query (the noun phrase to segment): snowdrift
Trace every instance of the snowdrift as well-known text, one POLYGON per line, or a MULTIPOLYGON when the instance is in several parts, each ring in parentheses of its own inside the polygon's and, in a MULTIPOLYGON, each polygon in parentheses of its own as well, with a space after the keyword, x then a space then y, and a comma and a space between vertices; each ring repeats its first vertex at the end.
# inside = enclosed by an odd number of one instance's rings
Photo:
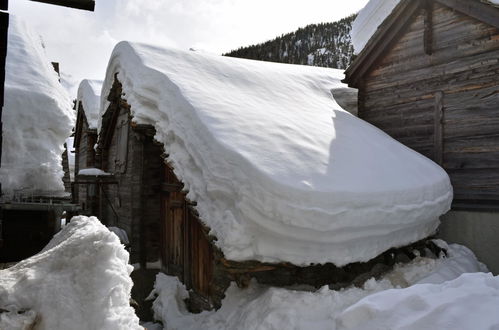
POLYGON ((71 134, 74 118, 70 98, 58 80, 58 77, 51 64, 47 59, 40 38, 33 34, 21 20, 11 14, 8 37, 8 48, 6 62, 5 93, 5 103, 3 111, 3 127, 2 166, 0 170, 0 179, 2 183, 3 192, 9 194, 18 189, 27 189, 38 191, 65 192, 62 180, 63 174, 61 162, 65 139, 71 134))
POLYGON ((484 329, 499 329, 499 317, 497 313, 497 307, 499 303, 499 277, 495 277, 491 274, 476 273, 474 274, 465 274, 455 280, 439 284, 432 284, 418 285, 402 290, 393 289, 375 294, 362 300, 342 313, 338 318, 338 329, 362 330, 393 329, 415 330, 426 329, 440 329, 444 330, 459 329, 465 330, 484 329))
POLYGON ((409 244, 432 234, 438 226, 438 217, 449 209, 452 197, 452 189, 447 175, 440 167, 421 155, 405 147, 381 131, 341 109, 332 97, 331 90, 342 87, 343 72, 339 70, 262 62, 166 49, 140 44, 121 42, 115 47, 108 66, 101 99, 101 109, 107 109, 107 96, 117 73, 136 123, 153 125, 157 130, 156 139, 164 144, 176 174, 185 184, 189 199, 196 201, 201 220, 209 226, 226 258, 234 260, 284 261, 299 265, 332 262, 339 266, 358 261, 368 261, 389 248, 409 244))
POLYGON ((157 275, 154 293, 157 297, 153 305, 156 319, 161 320, 167 329, 182 329, 186 330, 203 329, 207 330, 240 329, 250 330, 291 329, 337 330, 356 329, 382 330, 391 329, 413 329, 436 329, 443 330, 466 329, 470 330, 491 328, 483 325, 498 325, 499 317, 490 310, 497 306, 497 297, 499 279, 482 273, 467 275, 455 280, 465 272, 487 271, 485 267, 477 261, 472 252, 463 246, 451 245, 449 249, 449 258, 432 259, 428 258, 418 258, 407 264, 398 266, 379 281, 372 279, 366 282, 363 288, 352 287, 338 291, 324 287, 317 291, 297 290, 265 287, 253 282, 248 289, 239 289, 233 284, 226 293, 221 309, 215 312, 205 312, 201 314, 191 314, 187 312, 183 301, 189 294, 177 278, 161 274, 157 275), (454 297, 460 297, 454 308, 460 312, 459 321, 467 317, 466 327, 456 326, 454 313, 447 302, 454 297), (464 297, 472 298, 474 316, 464 312, 469 305, 464 297), (415 320, 426 313, 426 322, 418 324, 415 320), (484 295, 484 301, 477 301, 479 293, 484 295), (418 309, 421 300, 425 301, 423 309, 418 309), (436 282, 435 272, 438 272, 440 281, 436 282), (483 315, 485 322, 480 321, 483 315), (429 282, 435 285, 424 284, 429 282), (401 320, 407 321, 404 325, 401 320), (475 286, 477 291, 473 292, 475 286))
POLYGON ((351 36, 355 54, 359 54, 366 45, 377 29, 390 14, 400 1, 401 0, 370 0, 364 8, 359 13, 352 25, 351 36))
POLYGON ((7 313, 0 313, 0 329, 24 329, 20 326, 36 320, 37 329, 43 330, 88 329, 140 329, 138 320, 129 304, 130 293, 132 284, 129 274, 133 269, 128 263, 128 255, 117 236, 109 231, 94 217, 89 218, 81 216, 75 218, 38 254, 6 270, 0 270, 0 309, 7 310, 7 313), (18 311, 27 311, 21 315, 18 311))
POLYGON ((100 80, 90 80, 84 79, 80 84, 78 89, 77 98, 78 102, 80 102, 83 107, 89 128, 90 129, 96 129, 98 125, 100 108, 100 96, 103 82, 100 80))

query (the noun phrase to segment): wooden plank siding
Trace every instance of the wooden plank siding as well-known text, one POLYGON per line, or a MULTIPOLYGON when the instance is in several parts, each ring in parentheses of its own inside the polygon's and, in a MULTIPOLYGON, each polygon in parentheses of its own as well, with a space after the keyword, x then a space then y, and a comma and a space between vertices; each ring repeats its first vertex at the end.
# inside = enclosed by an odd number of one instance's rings
MULTIPOLYGON (((90 129, 85 114, 85 110, 80 102, 78 102, 78 111, 75 138, 75 175, 77 175, 80 170, 93 167, 96 167, 96 162, 94 146, 97 141, 97 133, 95 129, 90 129)), ((83 214, 88 215, 97 215, 98 205, 97 189, 95 185, 81 184, 77 184, 74 190, 75 194, 74 199, 80 206, 83 214)))
POLYGON ((359 89, 359 117, 373 124, 404 144, 443 165, 449 174, 455 191, 455 202, 466 202, 468 207, 474 202, 495 204, 499 198, 499 29, 442 5, 433 2, 432 9, 431 39, 424 38, 428 31, 428 14, 422 8, 407 29, 390 49, 362 79, 359 89), (431 55, 427 55, 429 45, 427 40, 431 40, 431 55))
POLYGON ((163 147, 153 140, 155 130, 150 126, 136 125, 132 119, 129 105, 121 97, 121 84, 116 80, 108 97, 110 104, 103 117, 103 122, 98 145, 98 167, 109 173, 113 173, 116 184, 100 185, 99 190, 99 201, 100 209, 98 213, 100 219, 106 226, 114 226, 124 229, 127 233, 131 245, 130 258, 132 263, 140 263, 142 268, 147 268, 147 263, 160 261, 160 220, 161 200, 160 196, 163 147))
POLYGON ((195 305, 201 305, 200 300, 204 300, 204 305, 209 309, 214 265, 214 257, 212 245, 208 238, 208 231, 202 224, 195 210, 190 207, 190 203, 186 198, 186 194, 182 190, 183 185, 176 177, 172 167, 165 163, 163 171, 162 214, 162 251, 164 270, 167 274, 178 276, 189 289, 194 289, 197 301, 195 305))

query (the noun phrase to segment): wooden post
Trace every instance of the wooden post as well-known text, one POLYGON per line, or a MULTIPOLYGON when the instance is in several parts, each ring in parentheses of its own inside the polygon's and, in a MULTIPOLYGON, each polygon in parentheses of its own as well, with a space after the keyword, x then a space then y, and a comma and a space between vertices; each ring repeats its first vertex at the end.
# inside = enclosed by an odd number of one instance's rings
MULTIPOLYGON (((0 12, 0 166, 1 168, 2 145, 3 125, 2 120, 2 116, 4 101, 5 70, 7 50, 8 29, 9 21, 9 14, 5 12, 0 12)), ((2 225, 3 213, 0 208, 0 249, 3 245, 3 240, 2 225)), ((8 0, 0 0, 0 10, 8 10, 8 0)), ((0 181, 0 197, 2 193, 2 186, 0 181)))
POLYGON ((431 0, 425 0, 424 5, 424 50, 425 54, 430 55, 432 55, 433 50, 432 45, 433 47, 433 5, 431 0))
POLYGON ((435 94, 435 101, 434 124, 434 160, 438 165, 443 165, 443 131, 444 109, 443 101, 444 99, 444 93, 441 91, 437 91, 435 94))

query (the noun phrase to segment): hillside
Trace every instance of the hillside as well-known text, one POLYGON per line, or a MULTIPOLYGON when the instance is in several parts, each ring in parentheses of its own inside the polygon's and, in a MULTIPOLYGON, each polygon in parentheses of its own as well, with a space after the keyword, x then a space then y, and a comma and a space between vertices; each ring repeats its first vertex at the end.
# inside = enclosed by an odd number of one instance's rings
POLYGON ((240 48, 223 55, 227 56, 267 61, 285 63, 298 64, 345 69, 351 62, 353 55, 353 47, 351 43, 350 35, 351 25, 357 15, 352 15, 337 22, 329 23, 312 24, 291 33, 285 34, 270 41, 255 45, 240 48))

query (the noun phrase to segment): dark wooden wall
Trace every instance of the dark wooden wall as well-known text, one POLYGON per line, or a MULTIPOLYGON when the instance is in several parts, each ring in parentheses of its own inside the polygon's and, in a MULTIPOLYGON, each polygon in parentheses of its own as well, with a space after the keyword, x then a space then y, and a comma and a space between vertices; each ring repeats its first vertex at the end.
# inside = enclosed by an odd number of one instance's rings
POLYGON ((117 184, 103 185, 100 191, 100 217, 102 222, 108 226, 114 226, 124 229, 127 233, 131 246, 131 263, 139 263, 145 268, 147 262, 155 262, 159 260, 159 239, 160 196, 162 153, 162 147, 153 141, 154 131, 136 128, 131 120, 129 107, 125 103, 121 102, 116 104, 118 113, 115 125, 111 125, 112 135, 107 149, 102 151, 102 169, 113 174, 117 184))
POLYGON ((167 274, 178 276, 186 286, 194 291, 190 298, 190 308, 194 311, 200 311, 212 307, 214 257, 212 244, 208 238, 208 229, 203 226, 192 204, 186 198, 186 194, 182 190, 183 185, 176 177, 170 165, 164 164, 163 169, 163 179, 161 199, 162 231, 161 250, 163 269, 167 274))
MULTIPOLYGON (((76 132, 75 137, 75 177, 81 169, 97 167, 96 163, 94 146, 97 139, 97 134, 95 129, 90 130, 81 102, 79 102, 76 132)), ((87 215, 97 215, 98 207, 98 192, 95 184, 77 184, 74 190, 75 194, 72 198, 81 206, 81 213, 87 215)))
POLYGON ((422 10, 407 31, 362 80, 359 89, 359 117, 375 125, 396 139, 442 165, 450 175, 455 195, 455 207, 468 209, 481 208, 499 209, 499 31, 493 27, 440 5, 433 3, 429 16, 422 10))

